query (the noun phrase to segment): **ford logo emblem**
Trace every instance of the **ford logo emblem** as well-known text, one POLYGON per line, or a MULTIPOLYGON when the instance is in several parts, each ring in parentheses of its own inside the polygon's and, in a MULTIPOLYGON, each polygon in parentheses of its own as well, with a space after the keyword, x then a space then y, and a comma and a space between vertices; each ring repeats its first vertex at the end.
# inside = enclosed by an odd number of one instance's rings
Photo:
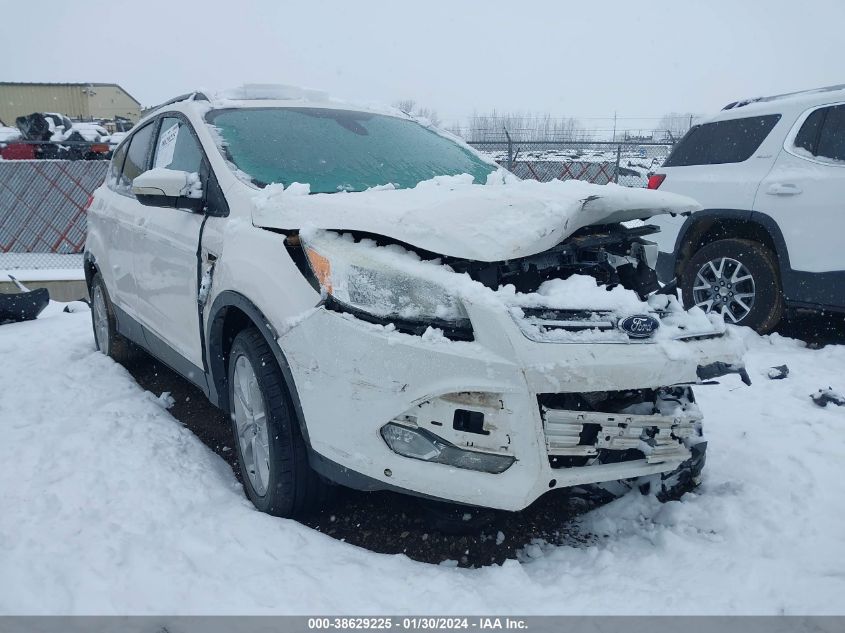
POLYGON ((619 325, 620 329, 624 331, 630 338, 648 338, 659 328, 660 324, 659 320, 649 315, 640 314, 628 316, 620 321, 619 325))

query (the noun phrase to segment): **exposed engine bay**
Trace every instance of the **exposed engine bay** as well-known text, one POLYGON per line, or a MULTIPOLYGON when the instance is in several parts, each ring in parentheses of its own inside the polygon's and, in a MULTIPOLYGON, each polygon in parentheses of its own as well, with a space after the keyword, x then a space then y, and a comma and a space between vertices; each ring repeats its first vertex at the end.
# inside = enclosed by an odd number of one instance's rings
POLYGON ((443 261, 457 272, 465 272, 477 281, 493 289, 510 284, 514 286, 516 291, 525 293, 534 292, 542 283, 551 279, 565 279, 574 274, 591 275, 600 284, 610 288, 619 285, 634 291, 643 299, 660 288, 655 270, 658 246, 642 237, 658 232, 659 228, 653 225, 644 225, 632 228, 618 224, 583 227, 556 246, 542 253, 508 261, 490 263, 448 258, 443 261))
MULTIPOLYGON (((658 250, 656 245, 642 237, 660 231, 658 226, 645 225, 629 228, 620 223, 583 227, 559 244, 546 251, 530 256, 497 262, 485 262, 442 256, 402 243, 403 247, 415 252, 424 260, 438 259, 458 273, 466 273, 473 279, 494 290, 506 285, 513 285, 517 292, 526 293, 535 292, 543 282, 553 279, 564 279, 577 274, 593 276, 600 285, 612 288, 619 285, 635 292, 642 299, 660 289, 655 268, 658 250)), ((308 267, 298 235, 290 233, 286 241, 289 253, 309 280, 317 287, 308 267)), ((396 243, 388 238, 368 233, 352 232, 356 239, 370 239, 381 245, 396 243)))

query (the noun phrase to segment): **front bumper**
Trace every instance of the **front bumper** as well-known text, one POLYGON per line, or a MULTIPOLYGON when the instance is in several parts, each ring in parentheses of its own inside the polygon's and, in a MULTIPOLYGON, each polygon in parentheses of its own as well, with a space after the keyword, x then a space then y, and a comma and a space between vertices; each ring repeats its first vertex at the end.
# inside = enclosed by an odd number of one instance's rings
MULTIPOLYGON (((689 430, 701 427, 698 418, 674 421, 671 415, 650 421, 637 418, 614 442, 636 444, 635 428, 661 428, 667 441, 640 460, 552 468, 549 427, 538 399, 544 394, 574 393, 648 389, 699 382, 697 367, 720 362, 732 367, 740 365, 744 345, 731 331, 719 338, 639 344, 591 343, 547 344, 528 340, 507 313, 467 305, 477 340, 463 343, 438 337, 408 335, 320 307, 278 339, 293 376, 311 448, 319 460, 366 479, 369 489, 381 486, 459 503, 519 511, 550 489, 671 472, 690 457, 688 447, 702 440, 689 430), (493 474, 408 458, 391 450, 380 434, 383 426, 392 421, 421 427, 461 448, 513 456, 516 462, 504 472, 493 474), (484 428, 471 430, 457 423, 456 410, 484 413, 484 428)), ((561 424, 577 424, 562 412, 561 424)))

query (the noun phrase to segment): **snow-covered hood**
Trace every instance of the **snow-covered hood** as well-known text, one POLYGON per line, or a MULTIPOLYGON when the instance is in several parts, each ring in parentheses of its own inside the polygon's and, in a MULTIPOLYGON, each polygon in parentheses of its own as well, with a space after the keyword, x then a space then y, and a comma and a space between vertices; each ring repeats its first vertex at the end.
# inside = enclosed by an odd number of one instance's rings
POLYGON ((254 197, 253 222, 256 226, 289 230, 308 228, 359 231, 382 235, 438 254, 481 261, 493 262, 533 255, 551 248, 584 226, 642 219, 658 214, 692 212, 701 208, 694 200, 680 195, 613 185, 595 185, 579 181, 552 182, 516 181, 499 173, 491 175, 487 185, 473 185, 471 176, 440 177, 421 183, 413 189, 394 189, 390 186, 361 192, 309 195, 308 186, 295 183, 285 189, 280 185, 270 185, 254 197))

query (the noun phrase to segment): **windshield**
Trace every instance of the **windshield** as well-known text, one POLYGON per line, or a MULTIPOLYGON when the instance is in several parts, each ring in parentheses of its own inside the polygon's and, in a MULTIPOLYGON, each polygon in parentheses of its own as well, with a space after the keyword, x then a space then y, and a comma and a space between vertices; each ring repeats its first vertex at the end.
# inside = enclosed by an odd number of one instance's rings
POLYGON ((206 117, 222 137, 225 157, 260 187, 273 183, 290 184, 296 182, 309 184, 312 193, 333 193, 341 191, 361 191, 371 187, 390 184, 402 188, 412 187, 436 176, 470 174, 476 183, 485 183, 487 176, 497 168, 484 161, 469 150, 413 121, 390 116, 344 110, 312 108, 241 108, 213 110, 206 117))

